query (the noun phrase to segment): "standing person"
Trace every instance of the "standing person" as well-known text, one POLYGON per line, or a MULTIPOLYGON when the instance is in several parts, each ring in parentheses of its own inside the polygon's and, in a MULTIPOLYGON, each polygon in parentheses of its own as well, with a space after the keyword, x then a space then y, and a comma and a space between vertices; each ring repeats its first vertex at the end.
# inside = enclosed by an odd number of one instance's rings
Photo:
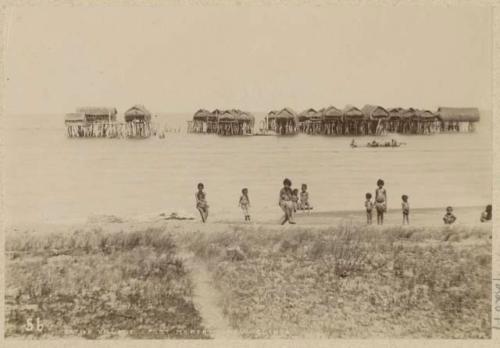
POLYGON ((292 192, 292 198, 293 210, 294 214, 296 212, 298 208, 299 194, 299 190, 297 189, 293 189, 292 192))
POLYGON ((292 191, 291 187, 292 183, 288 178, 285 178, 283 182, 284 187, 280 190, 279 195, 279 205, 284 213, 281 224, 284 225, 287 221, 291 224, 296 224, 293 220, 292 207, 292 191))
POLYGON ((446 213, 443 218, 444 223, 448 225, 449 225, 453 224, 456 220, 457 219, 455 215, 453 213, 453 208, 450 206, 449 205, 446 209, 446 213))
POLYGON ((208 217, 208 209, 209 207, 206 200, 206 195, 204 191, 204 187, 203 183, 199 183, 197 186, 198 190, 195 195, 196 201, 196 207, 200 213, 202 220, 203 223, 205 223, 208 217))
POLYGON ((307 191, 307 184, 302 184, 301 189, 300 195, 300 199, 299 206, 301 210, 307 210, 309 213, 312 208, 310 205, 309 200, 309 195, 307 191))
POLYGON ((403 225, 405 224, 409 224, 409 217, 410 207, 408 201, 408 196, 406 195, 402 195, 402 205, 403 221, 403 225))
POLYGON ((248 190, 247 188, 243 188, 242 190, 242 194, 239 201, 239 205, 244 213, 245 221, 250 221, 250 216, 249 211, 250 203, 248 195, 248 190))
POLYGON ((387 210, 387 195, 386 191, 384 187, 384 182, 381 178, 377 182, 377 188, 375 191, 375 205, 377 212, 377 224, 382 225, 383 225, 383 222, 384 214, 387 210))
POLYGON ((487 205, 485 210, 481 215, 480 221, 483 222, 490 221, 492 218, 492 205, 490 204, 491 205, 487 205))
POLYGON ((366 193, 365 197, 366 199, 365 204, 367 220, 367 224, 370 225, 372 224, 372 219, 373 205, 374 207, 372 200, 372 194, 370 193, 366 193))

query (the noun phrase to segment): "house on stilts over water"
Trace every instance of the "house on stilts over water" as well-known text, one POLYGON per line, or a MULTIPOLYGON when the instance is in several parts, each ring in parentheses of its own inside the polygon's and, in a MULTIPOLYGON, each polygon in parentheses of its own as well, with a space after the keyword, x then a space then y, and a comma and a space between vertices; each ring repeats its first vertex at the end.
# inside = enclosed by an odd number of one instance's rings
POLYGON ((442 132, 473 132, 475 129, 475 125, 480 119, 480 114, 478 108, 467 108, 445 107, 439 107, 436 113, 437 118, 440 124, 440 128, 442 132))
POLYGON ((65 119, 66 132, 68 137, 111 137, 113 125, 116 121, 117 109, 112 107, 78 107, 75 113, 70 113, 66 114, 65 119))
POLYGON ((138 104, 133 106, 125 112, 124 116, 126 129, 126 136, 130 138, 146 138, 150 137, 152 133, 151 120, 151 113, 142 105, 138 104))
POLYGON ((279 135, 293 135, 297 134, 299 126, 298 117, 295 111, 290 108, 286 107, 278 111, 271 111, 266 117, 265 123, 268 127, 267 130, 272 131, 279 135))

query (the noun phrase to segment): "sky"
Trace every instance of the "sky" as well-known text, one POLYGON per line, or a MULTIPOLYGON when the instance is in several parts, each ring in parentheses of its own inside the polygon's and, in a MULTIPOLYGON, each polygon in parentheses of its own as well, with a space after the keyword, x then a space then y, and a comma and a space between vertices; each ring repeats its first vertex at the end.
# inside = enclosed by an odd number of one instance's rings
POLYGON ((18 8, 9 11, 6 22, 4 111, 9 114, 66 113, 85 105, 117 107, 120 113, 135 104, 143 104, 153 112, 193 112, 200 108, 236 108, 260 112, 289 106, 299 111, 311 107, 375 104, 386 106, 419 107, 433 110, 440 106, 474 106, 484 110, 491 110, 492 26, 490 9, 483 7, 440 7, 408 6, 386 7, 348 6, 177 6, 159 7, 66 7, 18 8))

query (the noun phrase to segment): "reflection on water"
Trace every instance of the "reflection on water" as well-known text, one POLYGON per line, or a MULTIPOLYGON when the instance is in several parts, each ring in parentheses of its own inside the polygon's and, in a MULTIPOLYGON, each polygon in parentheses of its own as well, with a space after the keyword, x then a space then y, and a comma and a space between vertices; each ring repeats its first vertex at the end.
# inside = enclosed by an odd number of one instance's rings
MULTIPOLYGON (((7 217, 11 223, 25 221, 71 219, 85 217, 91 214, 141 214, 163 211, 182 211, 195 214, 194 197, 197 182, 204 182, 212 217, 239 214, 238 201, 241 188, 248 187, 254 216, 280 213, 277 204, 279 190, 284 177, 289 177, 298 189, 301 183, 308 183, 311 201, 318 211, 363 209, 364 194, 375 189, 377 178, 384 178, 388 194, 389 207, 399 209, 402 194, 407 194, 412 207, 428 207, 485 205, 491 202, 491 142, 489 136, 478 134, 419 136, 393 136, 408 145, 399 148, 379 149, 362 148, 350 149, 351 138, 300 135, 295 137, 225 137, 180 133, 168 133, 165 139, 152 138, 143 140, 105 139, 67 139, 62 129, 62 116, 51 118, 49 124, 39 117, 28 123, 18 119, 9 121, 4 132, 5 195, 4 204, 7 217)), ((173 127, 185 126, 185 116, 176 115, 162 120, 173 127)), ((366 143, 373 138, 357 138, 358 144, 366 143)))

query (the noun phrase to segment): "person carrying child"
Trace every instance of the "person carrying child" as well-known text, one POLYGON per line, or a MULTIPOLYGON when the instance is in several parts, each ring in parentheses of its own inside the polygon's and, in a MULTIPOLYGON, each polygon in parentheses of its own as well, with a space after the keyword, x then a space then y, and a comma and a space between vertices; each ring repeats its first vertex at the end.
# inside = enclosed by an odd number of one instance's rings
POLYGON ((453 224, 456 220, 457 219, 455 215, 453 213, 453 208, 450 206, 449 205, 446 209, 446 213, 443 218, 444 223, 448 225, 449 225, 453 224))
POLYGON ((196 207, 200 213, 202 220, 203 223, 205 223, 208 217, 208 209, 209 207, 206 200, 206 195, 204 191, 204 187, 203 183, 199 183, 197 186, 198 190, 195 195, 196 201, 196 207))
POLYGON ((406 195, 402 195, 402 207, 403 221, 403 225, 405 224, 409 224, 409 217, 410 207, 408 201, 408 196, 406 195))
POLYGON ((242 194, 239 201, 239 205, 241 208, 243 212, 245 219, 245 221, 250 221, 250 216, 249 211, 250 203, 248 194, 248 190, 247 188, 243 188, 242 190, 242 194))
POLYGON ((366 214, 367 220, 367 224, 370 225, 372 224, 372 217, 373 209, 374 205, 372 201, 372 194, 370 193, 366 193, 365 198, 366 198, 365 202, 366 214))
POLYGON ((375 191, 375 205, 377 213, 377 224, 382 225, 383 225, 383 222, 384 214, 387 210, 387 195, 386 190, 384 187, 384 182, 381 178, 377 182, 377 188, 375 191))

